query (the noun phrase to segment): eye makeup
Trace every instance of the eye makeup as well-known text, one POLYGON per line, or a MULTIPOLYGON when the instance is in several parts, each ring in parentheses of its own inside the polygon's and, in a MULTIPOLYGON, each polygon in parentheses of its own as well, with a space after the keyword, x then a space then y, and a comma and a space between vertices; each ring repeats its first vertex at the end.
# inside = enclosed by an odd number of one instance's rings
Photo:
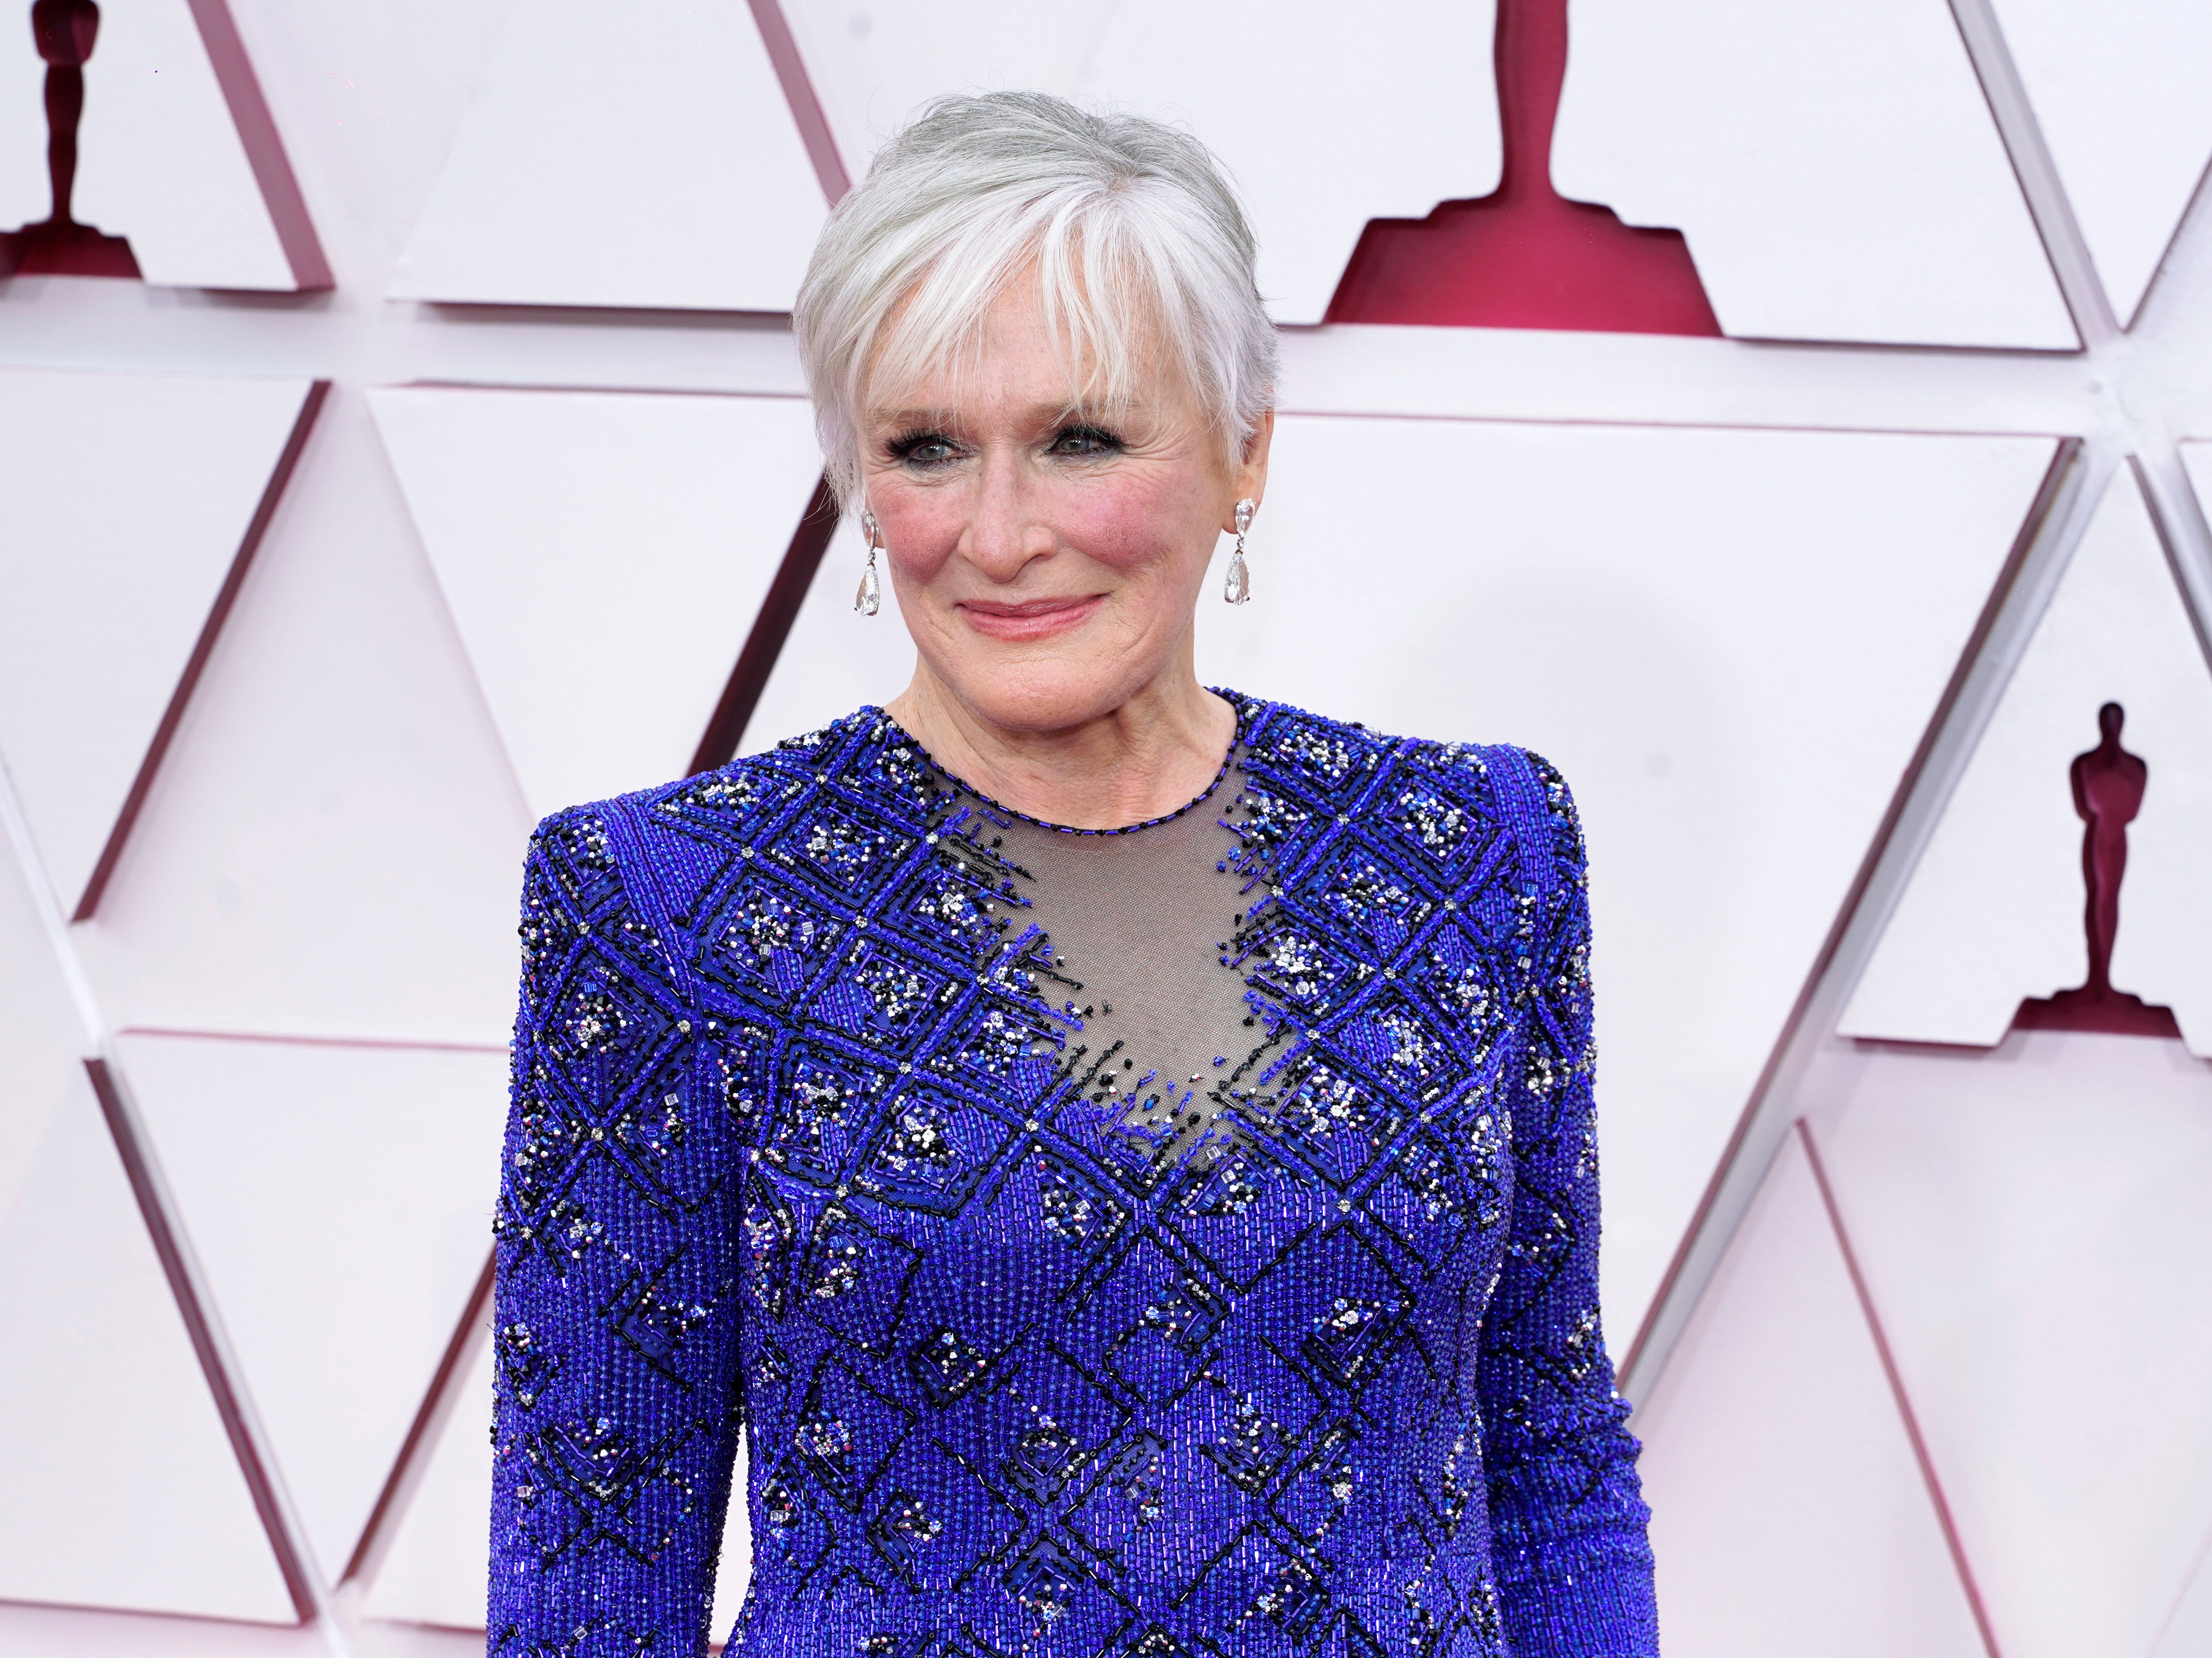
POLYGON ((933 428, 910 428, 894 436, 884 444, 884 454, 892 462, 925 471, 948 465, 958 458, 959 445, 939 430, 933 428))
POLYGON ((1084 459, 1098 458, 1122 452, 1127 446, 1121 438, 1103 426, 1087 422, 1079 422, 1064 426, 1055 433, 1048 447, 1048 452, 1069 458, 1084 459))

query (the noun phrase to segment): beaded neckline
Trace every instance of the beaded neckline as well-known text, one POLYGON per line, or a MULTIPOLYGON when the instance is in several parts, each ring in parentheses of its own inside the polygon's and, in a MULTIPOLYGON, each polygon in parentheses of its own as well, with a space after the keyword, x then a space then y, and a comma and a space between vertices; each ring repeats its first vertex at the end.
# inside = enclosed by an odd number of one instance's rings
POLYGON ((1089 837, 1109 837, 1130 835, 1180 819, 1215 795, 1243 749, 1251 714, 1251 702, 1242 695, 1222 688, 1206 688, 1231 704, 1237 716, 1237 726, 1219 768, 1203 790, 1191 799, 1169 811, 1135 823, 1102 829, 1061 824, 1020 811, 981 792, 937 760, 925 744, 878 705, 866 705, 860 713, 882 720, 911 744, 924 762, 948 783, 994 813, 1058 834, 1089 837))

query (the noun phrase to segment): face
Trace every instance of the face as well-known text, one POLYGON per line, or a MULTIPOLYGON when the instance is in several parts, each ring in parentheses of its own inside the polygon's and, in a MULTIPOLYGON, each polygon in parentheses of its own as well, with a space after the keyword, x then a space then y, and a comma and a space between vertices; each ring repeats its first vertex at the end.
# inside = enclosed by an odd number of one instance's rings
POLYGON ((969 371, 902 388, 862 419, 865 501, 878 520, 889 571, 919 653, 918 674, 988 725, 1007 732, 1062 732, 1107 715, 1152 689, 1196 689, 1191 648, 1193 611, 1218 534, 1232 528, 1236 501, 1261 496, 1271 416, 1241 463, 1232 464, 1178 375, 1146 373, 1131 404, 1069 411, 1066 374, 1055 358, 1032 283, 1016 282, 992 313, 969 371))

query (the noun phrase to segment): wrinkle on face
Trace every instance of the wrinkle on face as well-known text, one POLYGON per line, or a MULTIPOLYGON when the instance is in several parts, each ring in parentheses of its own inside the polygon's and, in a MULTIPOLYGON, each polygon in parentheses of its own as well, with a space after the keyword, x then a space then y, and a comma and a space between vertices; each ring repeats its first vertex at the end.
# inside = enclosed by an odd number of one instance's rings
POLYGON ((921 381, 894 387, 863 418, 863 487, 924 671, 979 719, 1014 730, 1059 730, 1115 709, 1166 674, 1188 673, 1192 611, 1215 544, 1230 521, 1241 480, 1193 390, 1164 367, 1156 336, 1139 341, 1146 380, 1127 398, 1091 398, 1064 344, 1052 337, 1034 283, 1011 282, 987 317, 973 350, 921 381), (988 626, 994 608, 1082 606, 1082 615, 1017 638, 988 626))

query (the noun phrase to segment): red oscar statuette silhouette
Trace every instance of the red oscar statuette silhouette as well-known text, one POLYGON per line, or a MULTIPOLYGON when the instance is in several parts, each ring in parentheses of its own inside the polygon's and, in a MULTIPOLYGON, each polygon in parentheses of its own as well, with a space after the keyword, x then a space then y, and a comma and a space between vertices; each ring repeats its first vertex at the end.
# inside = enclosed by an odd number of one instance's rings
POLYGON ((2119 896, 2127 859, 2127 825, 2139 815, 2147 790, 2148 766, 2119 744, 2125 714, 2120 703, 2108 702, 2099 712, 2101 740, 2097 747, 2074 758, 2069 770, 2075 811, 2086 823, 2081 864, 2087 892, 2085 917, 2088 963, 2087 981, 2081 987, 2022 1002, 2014 1022, 2016 1029, 2064 1029, 2179 1038, 2179 1026, 2170 1008, 2146 1004, 2137 996, 2112 987, 2110 966, 2119 922, 2119 896))
POLYGON ((48 167, 52 191, 52 212, 47 219, 0 235, 0 275, 51 274, 139 278, 141 272, 125 239, 106 234, 72 218, 71 205, 78 159, 77 134, 84 107, 84 65, 92 56, 100 17, 94 0, 35 0, 30 14, 35 46, 47 67, 43 97, 49 130, 48 167))
POLYGON ((1625 226, 1609 208, 1561 197, 1551 180, 1551 146, 1568 60, 1567 0, 1498 0, 1495 61, 1504 147, 1502 183, 1488 197, 1442 203, 1425 219, 1375 219, 1364 228, 1325 317, 1327 321, 1719 335, 1720 327, 1680 231, 1625 226))

